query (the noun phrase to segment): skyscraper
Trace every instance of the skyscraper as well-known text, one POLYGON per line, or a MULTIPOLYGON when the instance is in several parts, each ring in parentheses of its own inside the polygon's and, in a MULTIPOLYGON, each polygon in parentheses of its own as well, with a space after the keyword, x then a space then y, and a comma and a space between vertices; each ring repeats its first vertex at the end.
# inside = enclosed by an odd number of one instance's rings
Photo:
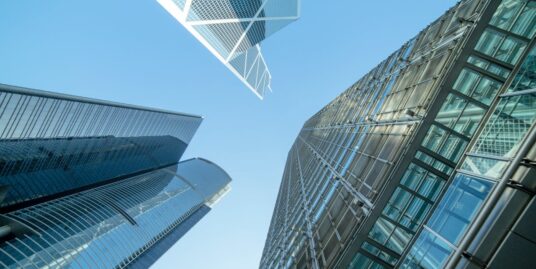
POLYGON ((304 125, 289 154, 261 261, 259 268, 532 268, 535 262, 536 234, 533 228, 536 223, 534 195, 536 188, 536 75, 535 56, 536 2, 524 0, 462 0, 307 121, 304 125))
POLYGON ((229 189, 230 178, 225 171, 211 162, 200 158, 178 162, 202 121, 201 117, 192 115, 115 103, 4 85, 0 86, 0 268, 146 268, 154 262, 200 219, 229 189))
POLYGON ((272 34, 299 18, 299 0, 158 0, 158 2, 190 32, 249 88, 262 100, 266 91, 270 90, 271 76, 261 52, 259 43, 272 34))

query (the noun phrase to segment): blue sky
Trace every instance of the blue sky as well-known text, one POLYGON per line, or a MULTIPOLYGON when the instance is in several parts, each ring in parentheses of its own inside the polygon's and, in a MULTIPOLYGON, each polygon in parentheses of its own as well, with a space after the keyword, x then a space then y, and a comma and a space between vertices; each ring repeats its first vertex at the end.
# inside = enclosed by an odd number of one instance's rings
POLYGON ((203 219, 152 267, 158 269, 186 268, 191 269, 221 268, 242 269, 258 267, 283 171, 287 153, 301 127, 306 120, 382 60, 457 2, 453 0, 404 0, 366 1, 362 0, 302 1, 302 18, 269 38, 263 45, 263 51, 273 77, 272 86, 274 92, 261 101, 242 84, 155 1, 99 0, 86 1, 56 0, 42 1, 13 0, 0 2, 0 83, 10 84, 203 115, 205 119, 184 157, 202 156, 219 164, 233 177, 233 190, 203 219))

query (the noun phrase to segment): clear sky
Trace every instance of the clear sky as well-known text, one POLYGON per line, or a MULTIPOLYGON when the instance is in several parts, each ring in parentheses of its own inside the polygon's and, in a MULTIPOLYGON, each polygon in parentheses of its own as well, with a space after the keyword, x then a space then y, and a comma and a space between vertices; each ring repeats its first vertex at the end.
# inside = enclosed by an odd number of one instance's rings
POLYGON ((246 269, 258 267, 277 194, 288 150, 305 121, 369 70, 455 4, 456 0, 372 0, 302 1, 302 18, 267 39, 263 45, 264 55, 273 76, 272 88, 274 92, 261 101, 253 94, 155 1, 99 0, 84 1, 62 0, 0 0, 0 83, 9 84, 203 115, 205 119, 185 154, 185 158, 200 156, 218 163, 233 177, 232 190, 221 202, 152 267, 158 269, 211 269, 215 268, 246 269))

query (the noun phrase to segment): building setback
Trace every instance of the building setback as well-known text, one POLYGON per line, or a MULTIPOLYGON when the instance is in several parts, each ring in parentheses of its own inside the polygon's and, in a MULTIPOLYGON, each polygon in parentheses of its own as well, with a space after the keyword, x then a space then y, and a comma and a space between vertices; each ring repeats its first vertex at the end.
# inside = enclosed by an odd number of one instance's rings
POLYGON ((219 60, 234 74, 254 93, 262 100, 266 92, 271 91, 271 76, 261 51, 260 42, 287 25, 299 18, 300 0, 220 0, 216 1, 198 0, 156 0, 219 60))
POLYGON ((146 268, 152 264, 201 218, 229 189, 230 177, 221 168, 209 161, 198 158, 180 162, 181 157, 202 121, 202 117, 191 115, 90 99, 0 84, 0 268, 146 268))
POLYGON ((289 154, 259 268, 507 268, 534 268, 536 248, 536 234, 533 228, 536 223, 534 195, 536 188, 535 162, 536 158, 536 51, 535 44, 536 22, 536 1, 518 0, 462 0, 312 117, 305 123, 289 154))

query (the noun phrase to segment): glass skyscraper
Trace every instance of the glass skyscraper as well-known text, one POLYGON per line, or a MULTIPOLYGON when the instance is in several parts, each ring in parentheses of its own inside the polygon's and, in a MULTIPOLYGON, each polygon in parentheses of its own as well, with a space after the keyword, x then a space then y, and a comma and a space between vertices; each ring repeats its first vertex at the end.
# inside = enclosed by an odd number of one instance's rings
POLYGON ((308 120, 304 125, 289 154, 261 261, 261 268, 534 268, 536 248, 536 206, 534 196, 536 189, 536 1, 520 0, 462 0, 308 120))
POLYGON ((152 264, 201 218, 230 188, 231 179, 227 173, 212 162, 201 158, 179 161, 202 121, 198 116, 90 99, 0 84, 0 268, 146 268, 152 264))
POLYGON ((190 32, 249 88, 262 100, 265 93, 270 90, 271 75, 261 53, 260 42, 272 34, 299 18, 299 0, 158 0, 158 2, 190 32))

